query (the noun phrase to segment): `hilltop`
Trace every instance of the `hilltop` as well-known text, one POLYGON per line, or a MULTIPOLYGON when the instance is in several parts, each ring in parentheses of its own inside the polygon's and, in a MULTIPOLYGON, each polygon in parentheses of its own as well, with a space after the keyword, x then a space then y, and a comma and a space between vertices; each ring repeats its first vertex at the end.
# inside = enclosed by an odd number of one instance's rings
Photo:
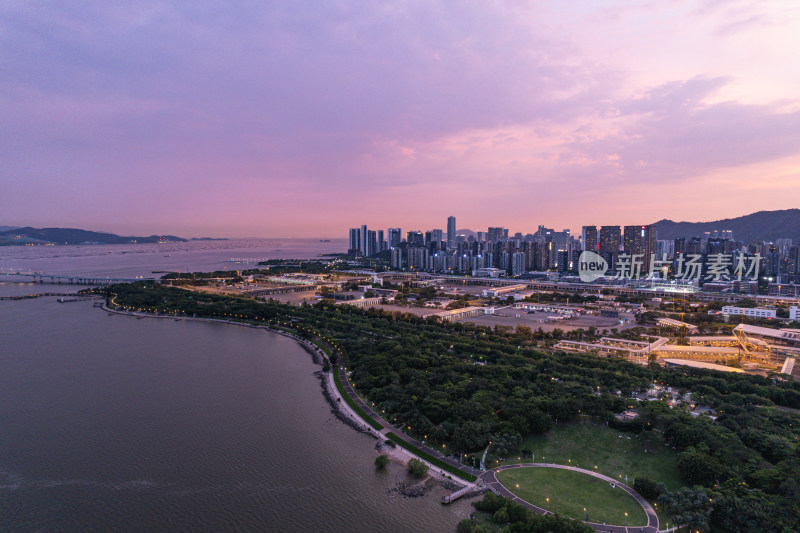
POLYGON ((773 241, 779 238, 791 238, 795 244, 800 242, 800 209, 785 209, 787 210, 762 211, 741 217, 705 222, 677 222, 670 220, 661 220, 655 223, 658 239, 669 240, 679 237, 686 237, 701 236, 704 232, 718 230, 733 230, 734 240, 748 242, 773 241))
POLYGON ((121 236, 111 233, 99 232, 70 228, 39 228, 26 227, 0 231, 0 245, 53 244, 65 245, 88 244, 124 244, 170 242, 186 242, 186 239, 170 235, 153 235, 145 237, 129 236, 121 236))

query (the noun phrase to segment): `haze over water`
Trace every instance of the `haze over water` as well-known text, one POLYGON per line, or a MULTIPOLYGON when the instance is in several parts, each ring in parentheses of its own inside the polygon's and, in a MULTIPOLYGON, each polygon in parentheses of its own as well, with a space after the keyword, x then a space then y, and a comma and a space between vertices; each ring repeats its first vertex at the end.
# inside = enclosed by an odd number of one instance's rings
MULTIPOLYGON (((456 523, 472 510, 466 501, 445 507, 438 503, 445 490, 438 488, 423 498, 409 499, 388 491, 406 476, 402 467, 393 464, 385 475, 374 472, 375 440, 358 433, 336 419, 324 400, 310 355, 292 340, 263 330, 217 324, 109 315, 86 302, 58 304, 52 297, 20 301, 0 301, 0 322, 3 332, 0 348, 0 531, 453 531, 456 523)), ((33 268, 95 266, 97 274, 133 272, 147 261, 128 262, 141 252, 117 253, 110 247, 93 246, 67 252, 67 247, 47 247, 40 258, 15 256, 33 268)), ((191 243, 152 269, 161 269, 178 254, 211 264, 227 258, 228 248, 209 253, 202 243, 191 243)), ((60 291, 69 286, 0 284, 0 294, 33 293, 32 288, 60 291)), ((3 268, 9 258, 1 249, 3 268)))

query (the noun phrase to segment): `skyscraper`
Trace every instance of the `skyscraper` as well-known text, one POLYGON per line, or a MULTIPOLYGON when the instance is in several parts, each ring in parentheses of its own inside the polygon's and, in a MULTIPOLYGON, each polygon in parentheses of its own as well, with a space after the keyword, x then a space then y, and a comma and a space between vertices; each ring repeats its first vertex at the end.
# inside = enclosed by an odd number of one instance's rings
POLYGON ((431 232, 432 237, 432 241, 436 243, 438 247, 441 247, 441 244, 440 244, 443 239, 443 231, 440 229, 433 229, 431 232))
POLYGON ((367 232, 366 247, 364 251, 364 256, 371 256, 377 254, 377 238, 376 231, 372 230, 368 230, 367 232))
POLYGON ((402 250, 398 247, 392 247, 390 254, 391 267, 393 268, 400 269, 402 266, 402 250))
POLYGON ((489 227, 487 233, 487 241, 493 242, 497 242, 503 239, 503 227, 489 227))
POLYGON ((599 253, 606 261, 611 269, 616 265, 616 259, 619 253, 621 240, 620 226, 601 226, 599 238, 599 253))
POLYGON ((454 249, 456 245, 456 218, 453 216, 449 216, 447 220, 447 247, 450 249, 454 249))
POLYGON ((515 252, 512 256, 512 276, 519 276, 525 273, 525 254, 521 252, 515 252))
POLYGON ((630 255, 638 254, 642 254, 642 269, 646 272, 650 266, 651 254, 655 255, 657 244, 655 226, 649 225, 641 226, 624 226, 624 251, 630 255))
POLYGON ((552 231, 552 241, 556 249, 562 251, 566 250, 570 236, 570 230, 565 228, 562 232, 552 231))
POLYGON ((395 248, 399 247, 401 240, 401 228, 388 228, 388 244, 389 248, 395 248))
POLYGON ((368 243, 367 225, 362 225, 361 227, 360 238, 361 242, 360 243, 359 249, 363 255, 367 255, 368 243))
POLYGON ((384 251, 387 248, 385 239, 384 238, 384 231, 382 230, 378 230, 377 233, 377 244, 376 253, 384 251))
POLYGON ((424 242, 424 234, 420 231, 408 231, 407 234, 406 240, 409 247, 424 247, 425 243, 424 242))
POLYGON ((349 228, 349 243, 348 254, 355 255, 358 253, 360 245, 360 228, 349 228))
POLYGON ((596 226, 583 226, 582 231, 582 245, 584 251, 591 251, 597 253, 598 251, 598 232, 596 226))

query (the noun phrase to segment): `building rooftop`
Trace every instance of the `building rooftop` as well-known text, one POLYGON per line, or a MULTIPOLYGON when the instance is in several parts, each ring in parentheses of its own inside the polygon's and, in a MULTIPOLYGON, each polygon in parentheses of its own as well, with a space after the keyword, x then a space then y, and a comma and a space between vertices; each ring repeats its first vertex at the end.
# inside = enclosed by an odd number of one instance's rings
POLYGON ((665 362, 670 365, 686 366, 696 368, 715 370, 719 371, 740 373, 744 372, 742 369, 715 364, 691 360, 675 359, 664 359, 665 362))

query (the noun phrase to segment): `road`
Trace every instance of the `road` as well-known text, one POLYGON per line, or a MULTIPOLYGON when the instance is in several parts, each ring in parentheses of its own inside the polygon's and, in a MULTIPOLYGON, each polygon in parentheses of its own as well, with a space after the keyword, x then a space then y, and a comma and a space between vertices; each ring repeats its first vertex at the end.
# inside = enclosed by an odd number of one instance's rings
POLYGON ((344 366, 339 364, 338 371, 345 391, 355 403, 371 417, 385 427, 378 432, 386 438, 387 433, 391 432, 399 438, 463 472, 468 473, 477 477, 481 474, 480 470, 470 467, 459 462, 451 457, 447 456, 423 443, 404 433, 401 426, 391 426, 377 413, 358 396, 351 385, 344 366))
POLYGON ((497 472, 508 469, 528 467, 547 468, 557 468, 579 472, 610 483, 614 483, 634 498, 644 508, 648 521, 647 526, 628 526, 599 524, 591 522, 584 522, 597 531, 613 533, 659 533, 659 520, 652 506, 640 495, 631 488, 615 479, 592 471, 571 466, 545 463, 526 463, 500 466, 484 472, 460 463, 456 460, 447 456, 402 432, 401 428, 390 425, 357 395, 351 384, 343 361, 340 360, 337 369, 346 394, 362 409, 371 417, 383 425, 383 429, 376 431, 385 437, 387 433, 392 432, 399 438, 463 472, 471 474, 488 485, 493 492, 514 501, 539 514, 550 514, 548 511, 519 498, 499 482, 496 477, 497 472))

